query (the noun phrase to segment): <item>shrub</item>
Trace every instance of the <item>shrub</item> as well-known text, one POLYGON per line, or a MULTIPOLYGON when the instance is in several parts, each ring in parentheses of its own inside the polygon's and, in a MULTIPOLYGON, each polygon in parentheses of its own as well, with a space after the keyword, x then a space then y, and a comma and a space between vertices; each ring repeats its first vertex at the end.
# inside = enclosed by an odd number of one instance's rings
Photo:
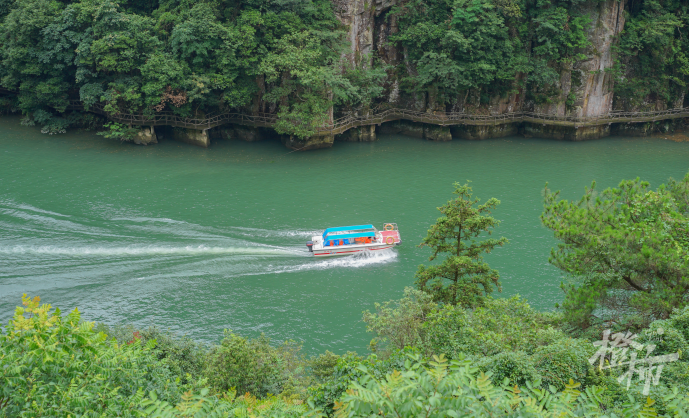
POLYGON ((541 375, 543 380, 543 387, 548 388, 551 384, 558 390, 564 390, 569 378, 582 383, 585 380, 590 367, 588 360, 596 351, 594 346, 587 341, 583 340, 568 338, 564 338, 554 342, 549 345, 537 348, 533 356, 533 363, 541 375))
POLYGON ((371 344, 372 350, 377 351, 384 356, 392 350, 399 350, 409 346, 420 346, 422 342, 422 326, 428 313, 437 306, 432 300, 432 296, 428 294, 407 286, 404 290, 404 297, 397 301, 389 301, 382 304, 375 303, 376 314, 368 311, 363 312, 363 320, 367 325, 367 331, 375 333, 376 337, 371 344), (378 349, 377 342, 383 343, 382 349, 378 349))
POLYGON ((424 352, 428 354, 444 354, 450 358, 455 358, 461 353, 475 355, 489 356, 505 351, 524 351, 530 354, 541 344, 547 344, 564 336, 563 332, 553 329, 550 325, 550 316, 535 311, 528 303, 516 296, 509 299, 487 299, 484 306, 471 310, 465 310, 460 307, 445 306, 431 312, 423 326, 425 337, 424 352))
POLYGON ((310 364, 312 373, 317 381, 317 383, 322 383, 330 379, 335 372, 335 369, 341 356, 335 354, 326 350, 326 352, 311 359, 310 364))
POLYGON ((134 141, 136 135, 139 131, 139 129, 119 123, 115 122, 107 122, 102 126, 107 129, 96 134, 104 137, 108 139, 114 139, 119 140, 123 142, 130 141, 134 141))
POLYGON ((308 389, 309 398, 315 407, 326 412, 331 416, 336 401, 342 396, 352 383, 364 375, 361 367, 365 367, 367 371, 380 378, 393 371, 402 368, 409 354, 417 354, 418 350, 411 348, 393 351, 384 360, 374 354, 364 358, 352 352, 347 353, 339 358, 330 375, 325 381, 308 389))
POLYGON ((305 368, 306 362, 300 352, 301 348, 298 344, 288 341, 277 347, 270 346, 270 339, 263 335, 257 339, 247 339, 226 330, 225 336, 220 345, 213 347, 209 352, 203 375, 208 381, 214 393, 223 393, 235 388, 238 393, 250 393, 254 396, 264 397, 270 394, 279 394, 289 388, 289 395, 304 393, 305 368))
POLYGON ((93 323, 82 321, 77 308, 64 318, 58 309, 51 313, 51 306, 47 304, 40 305, 40 298, 27 298, 25 294, 22 299, 24 307, 18 307, 4 332, 0 334, 0 403, 3 407, 0 411, 0 416, 10 417, 119 416, 135 416, 145 393, 155 391, 166 401, 175 402, 179 400, 179 387, 166 365, 160 363, 151 353, 154 342, 149 342, 144 348, 138 340, 130 344, 120 345, 113 341, 107 342, 105 334, 92 332, 93 323))
POLYGON ((178 418, 187 417, 210 418, 214 417, 233 418, 245 417, 260 418, 274 417, 287 418, 296 418, 304 416, 307 412, 307 406, 300 401, 292 401, 270 395, 265 399, 259 399, 247 393, 235 399, 235 392, 230 392, 220 399, 213 397, 208 397, 208 389, 203 389, 198 396, 186 392, 182 397, 182 401, 174 406, 167 402, 158 399, 154 392, 142 403, 149 418, 178 418))
POLYGON ((689 306, 685 306, 682 310, 675 310, 669 319, 669 321, 673 328, 674 328, 682 334, 685 340, 685 341, 689 342, 689 306))
POLYGON ((472 364, 481 371, 491 376, 491 381, 497 385, 502 385, 506 378, 511 385, 518 385, 522 386, 529 382, 536 382, 541 380, 541 376, 534 366, 533 361, 527 354, 521 351, 515 352, 504 352, 491 356, 481 358, 472 364))
MULTIPOLYGON (((349 418, 383 416, 388 417, 467 417, 553 417, 560 416, 591 417, 606 416, 600 401, 602 389, 592 387, 580 392, 578 384, 570 380, 562 392, 533 388, 530 384, 525 387, 492 385, 490 376, 482 373, 467 360, 463 358, 449 362, 443 357, 436 357, 428 363, 421 361, 420 356, 410 356, 403 367, 388 374, 381 378, 372 373, 364 366, 358 367, 364 375, 353 384, 336 405, 335 417, 349 418)), ((649 399, 643 404, 629 398, 617 417, 644 417, 657 416, 653 401, 649 399)), ((667 406, 667 416, 683 417, 689 415, 689 396, 673 390, 664 400, 667 406)))
POLYGON ((150 341, 156 341, 153 350, 158 360, 164 360, 174 375, 179 377, 183 384, 191 383, 191 381, 200 379, 208 349, 204 346, 192 340, 186 336, 179 336, 163 331, 157 327, 153 326, 140 330, 131 325, 109 327, 103 324, 98 324, 97 329, 104 332, 109 338, 113 338, 120 344, 128 344, 135 340, 140 340, 142 345, 146 345, 150 341))
POLYGON ((687 353, 689 349, 689 345, 681 332, 672 326, 672 321, 668 320, 659 320, 650 324, 648 328, 642 331, 636 341, 646 345, 656 345, 651 355, 657 355, 679 353, 687 353))

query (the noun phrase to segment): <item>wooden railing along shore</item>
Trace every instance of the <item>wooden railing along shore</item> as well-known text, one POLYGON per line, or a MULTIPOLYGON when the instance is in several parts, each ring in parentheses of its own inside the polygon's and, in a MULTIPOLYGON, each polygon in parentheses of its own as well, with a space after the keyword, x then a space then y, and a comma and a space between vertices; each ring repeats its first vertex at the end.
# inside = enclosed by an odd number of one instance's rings
MULTIPOLYGON (((378 125, 387 122, 402 120, 445 126, 458 125, 495 125, 525 122, 537 124, 579 128, 617 123, 639 123, 689 117, 689 108, 644 112, 611 112, 605 115, 587 117, 561 116, 527 111, 488 115, 482 115, 462 113, 434 113, 422 112, 405 109, 392 108, 380 111, 371 111, 367 116, 348 115, 316 129, 316 136, 341 134, 350 129, 363 126, 378 125)), ((204 130, 227 124, 236 124, 257 127, 273 128, 277 120, 277 116, 273 114, 258 114, 254 115, 232 112, 209 115, 203 118, 194 118, 182 117, 171 112, 157 112, 149 115, 141 114, 113 113, 106 112, 102 103, 89 106, 88 111, 106 116, 112 121, 141 126, 170 126, 204 130)), ((68 108, 83 110, 85 105, 80 101, 72 101, 68 108)), ((0 93, 11 93, 8 91, 0 89, 0 93)))
MULTIPOLYGON (((515 112, 492 115, 481 115, 462 113, 431 113, 392 108, 373 113, 366 116, 348 115, 338 119, 331 124, 317 128, 317 136, 341 134, 350 129, 363 126, 378 125, 387 122, 402 120, 445 126, 458 125, 495 125, 524 122, 539 124, 572 127, 580 127, 597 126, 614 123, 638 123, 689 117, 689 109, 676 109, 647 112, 612 112, 605 115, 589 117, 559 116, 533 112, 515 112)), ((261 114, 253 115, 229 112, 221 114, 209 115, 203 118, 192 118, 182 117, 171 112, 159 112, 149 115, 140 114, 110 113, 106 112, 101 104, 90 106, 89 111, 101 114, 116 122, 142 126, 171 126, 203 130, 227 124, 236 124, 249 126, 270 128, 275 125, 277 118, 275 114, 261 114)), ((83 108, 82 102, 73 102, 69 107, 76 108, 83 108)))

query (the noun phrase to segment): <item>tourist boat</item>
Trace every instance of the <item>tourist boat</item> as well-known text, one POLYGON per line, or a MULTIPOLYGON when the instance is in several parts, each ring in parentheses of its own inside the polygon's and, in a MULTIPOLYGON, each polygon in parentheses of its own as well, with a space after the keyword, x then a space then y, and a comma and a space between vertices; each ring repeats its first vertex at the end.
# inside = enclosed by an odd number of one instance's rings
POLYGON ((360 225, 328 228, 321 234, 312 237, 312 240, 306 243, 307 248, 317 257, 344 255, 349 255, 366 251, 377 251, 391 248, 395 245, 399 245, 401 241, 398 229, 397 224, 393 223, 385 223, 382 231, 377 230, 373 225, 360 225))

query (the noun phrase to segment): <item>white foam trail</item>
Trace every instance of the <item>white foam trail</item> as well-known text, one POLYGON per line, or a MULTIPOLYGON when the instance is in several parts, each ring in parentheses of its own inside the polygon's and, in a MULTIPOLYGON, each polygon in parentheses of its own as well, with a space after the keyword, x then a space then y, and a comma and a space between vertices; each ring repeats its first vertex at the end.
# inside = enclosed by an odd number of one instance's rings
POLYGON ((334 268, 357 268, 375 264, 381 264, 391 262, 397 258, 397 253, 391 249, 373 252, 367 251, 348 256, 338 256, 330 258, 314 260, 314 262, 301 264, 296 266, 292 266, 282 269, 273 271, 272 273, 279 273, 292 272, 306 270, 322 270, 334 268))
POLYGON ((65 218, 72 218, 71 216, 42 210, 29 205, 16 205, 10 208, 0 208, 0 215, 4 214, 24 221, 27 223, 12 226, 12 229, 25 230, 29 227, 32 230, 39 230, 46 234, 77 233, 88 235, 109 236, 114 236, 103 229, 82 224, 77 221, 73 221, 65 218))
POLYGON ((169 247, 161 246, 137 246, 115 247, 69 247, 47 246, 22 246, 0 247, 0 254, 38 254, 64 256, 135 256, 158 255, 245 255, 268 256, 304 256, 306 252, 283 248, 263 246, 245 247, 210 247, 200 246, 169 247))
POLYGON ((317 268, 348 267, 361 267, 369 265, 389 262, 393 260, 397 257, 397 253, 391 249, 373 252, 371 251, 366 251, 350 256, 342 256, 319 260, 317 264, 317 268))
POLYGON ((26 210, 47 215, 62 217, 70 217, 70 215, 66 215, 58 213, 37 208, 31 205, 25 204, 18 204, 11 200, 0 200, 0 206, 6 206, 12 209, 17 209, 26 210))
POLYGON ((169 218, 162 218, 140 217, 114 217, 109 220, 115 221, 119 221, 142 222, 157 222, 169 224, 187 224, 187 222, 174 220, 169 218))

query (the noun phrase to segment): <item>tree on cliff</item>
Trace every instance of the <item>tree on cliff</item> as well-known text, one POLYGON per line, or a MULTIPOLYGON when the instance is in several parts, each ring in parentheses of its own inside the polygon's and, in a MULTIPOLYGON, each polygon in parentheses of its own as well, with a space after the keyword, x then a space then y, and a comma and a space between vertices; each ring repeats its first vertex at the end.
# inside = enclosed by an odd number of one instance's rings
POLYGON ((541 217, 543 224, 554 231, 555 237, 562 242, 551 251, 550 263, 575 277, 575 284, 562 284, 565 295, 563 307, 570 322, 584 328, 599 320, 610 321, 621 326, 644 325, 656 319, 666 319, 675 309, 689 304, 689 172, 681 181, 671 180, 654 191, 649 188, 649 183, 638 179, 622 181, 617 188, 610 188, 595 196, 595 181, 578 202, 559 199, 559 193, 545 189, 545 209, 541 217))
POLYGON ((434 252, 428 259, 432 261, 445 252, 448 256, 440 264, 428 267, 421 265, 416 274, 416 284, 419 289, 432 295, 436 301, 469 307, 480 305, 485 297, 493 291, 493 284, 500 290, 498 271, 490 268, 482 259, 482 253, 489 253, 497 246, 501 246, 508 242, 506 238, 478 240, 479 236, 486 231, 490 236, 492 229, 501 223, 490 216, 491 210, 501 203, 493 197, 481 205, 476 206, 480 200, 472 197, 472 188, 467 184, 454 183, 456 197, 437 209, 443 214, 430 229, 420 245, 430 247, 434 252))

